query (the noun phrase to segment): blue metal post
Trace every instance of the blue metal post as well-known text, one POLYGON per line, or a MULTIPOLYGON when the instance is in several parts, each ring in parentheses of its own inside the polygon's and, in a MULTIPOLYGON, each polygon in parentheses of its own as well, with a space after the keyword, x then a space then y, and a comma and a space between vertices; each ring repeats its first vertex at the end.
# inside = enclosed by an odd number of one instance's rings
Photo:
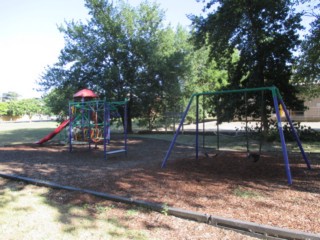
POLYGON ((196 160, 198 160, 199 150, 199 97, 197 94, 196 99, 196 160))
POLYGON ((278 99, 275 88, 273 88, 272 91, 273 100, 277 118, 278 128, 279 133, 281 142, 283 155, 284 159, 285 169, 287 177, 288 183, 290 185, 292 184, 292 180, 290 167, 288 157, 287 149, 284 136, 283 131, 280 114, 278 104, 279 106, 278 99))
POLYGON ((162 166, 160 167, 164 168, 173 148, 180 131, 181 128, 183 124, 189 110, 193 100, 194 95, 193 95, 190 100, 184 113, 181 120, 179 125, 174 135, 173 140, 172 140, 168 150, 164 159, 163 158, 162 166))
POLYGON ((311 165, 308 158, 307 157, 304 150, 302 146, 302 144, 296 131, 296 130, 293 125, 292 121, 282 98, 280 98, 280 103, 285 113, 287 121, 288 121, 293 134, 298 145, 301 153, 304 160, 307 165, 308 169, 311 169, 311 165))

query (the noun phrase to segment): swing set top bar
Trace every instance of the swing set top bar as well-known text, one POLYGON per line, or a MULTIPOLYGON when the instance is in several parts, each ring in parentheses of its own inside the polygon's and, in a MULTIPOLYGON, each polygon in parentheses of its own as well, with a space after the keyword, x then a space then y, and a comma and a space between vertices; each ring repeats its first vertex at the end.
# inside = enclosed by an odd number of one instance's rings
POLYGON ((277 95, 278 98, 281 98, 278 88, 274 86, 270 87, 269 87, 251 88, 238 89, 228 90, 216 91, 212 92, 208 92, 196 93, 191 96, 191 101, 193 98, 194 97, 206 95, 216 95, 220 94, 235 93, 251 92, 264 91, 268 90, 277 95))

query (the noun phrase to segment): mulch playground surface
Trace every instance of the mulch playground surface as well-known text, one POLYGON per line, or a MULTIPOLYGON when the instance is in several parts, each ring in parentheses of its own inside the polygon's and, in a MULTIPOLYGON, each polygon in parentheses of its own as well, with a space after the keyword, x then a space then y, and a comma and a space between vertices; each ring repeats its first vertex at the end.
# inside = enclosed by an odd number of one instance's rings
MULTIPOLYGON (((0 171, 4 173, 13 174, 54 182, 59 184, 88 189, 137 199, 166 204, 173 207, 230 218, 297 230, 313 233, 320 233, 320 155, 309 154, 313 170, 308 170, 300 154, 289 155, 293 182, 292 186, 288 186, 282 157, 281 153, 275 154, 263 153, 259 161, 255 162, 247 158, 245 153, 224 151, 218 153, 200 154, 200 158, 196 162, 194 147, 176 144, 165 169, 161 169, 161 164, 170 143, 166 141, 141 138, 129 138, 127 156, 123 153, 109 155, 107 160, 103 159, 102 145, 97 149, 89 150, 87 146, 80 145, 74 146, 74 150, 70 153, 67 146, 50 144, 40 146, 31 144, 0 147, 0 171)), ((86 200, 84 196, 74 193, 64 193, 64 202, 70 202, 75 203, 86 200)), ((191 229, 187 234, 192 234, 191 229)))

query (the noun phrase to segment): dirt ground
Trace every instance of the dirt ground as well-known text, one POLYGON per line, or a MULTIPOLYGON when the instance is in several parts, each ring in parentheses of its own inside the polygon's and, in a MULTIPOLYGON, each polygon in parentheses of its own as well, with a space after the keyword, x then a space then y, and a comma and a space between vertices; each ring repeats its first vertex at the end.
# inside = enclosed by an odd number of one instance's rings
MULTIPOLYGON (((297 154, 289 156, 293 181, 292 185, 288 186, 281 153, 271 155, 264 153, 259 161, 255 162, 247 158, 245 153, 229 152, 209 153, 209 157, 202 154, 197 162, 194 156, 194 150, 191 146, 176 145, 165 169, 161 169, 161 163, 170 143, 166 141, 140 138, 130 138, 127 157, 124 153, 109 155, 107 160, 103 160, 102 146, 97 149, 88 150, 87 146, 75 146, 73 152, 68 152, 68 146, 48 145, 41 146, 33 145, 21 145, 0 147, 0 171, 55 182, 60 184, 89 189, 137 199, 166 204, 170 206, 219 216, 292 229, 313 233, 320 233, 320 156, 313 154, 309 155, 313 170, 308 170, 301 156, 297 154)), ((227 236, 223 239, 252 239, 248 237, 195 222, 188 223, 191 227, 173 217, 154 215, 154 219, 148 219, 149 223, 171 227, 157 228, 156 235, 160 239, 170 239, 173 235, 178 239, 200 239, 227 236)), ((82 196, 64 191, 56 191, 50 196, 66 203, 78 203, 82 201, 88 201, 88 196, 82 196)), ((138 218, 132 223, 140 228, 148 229, 147 225, 142 223, 142 218, 138 218)))

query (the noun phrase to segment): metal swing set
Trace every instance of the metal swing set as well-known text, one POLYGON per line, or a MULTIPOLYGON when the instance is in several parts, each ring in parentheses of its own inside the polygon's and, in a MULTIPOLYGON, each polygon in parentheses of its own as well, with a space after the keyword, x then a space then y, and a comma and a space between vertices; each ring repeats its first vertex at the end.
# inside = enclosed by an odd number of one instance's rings
MULTIPOLYGON (((245 95, 245 115, 246 127, 245 125, 246 133, 246 146, 248 155, 250 154, 249 149, 248 132, 247 105, 247 94, 254 92, 271 92, 272 96, 273 103, 276 116, 277 126, 279 134, 286 175, 289 186, 292 184, 292 179, 289 160, 288 157, 287 145, 286 144, 282 124, 279 106, 280 106, 284 113, 293 135, 308 169, 311 169, 311 165, 309 160, 304 150, 296 130, 294 127, 288 111, 278 89, 279 88, 273 87, 250 88, 233 90, 218 91, 214 92, 209 92, 197 93, 192 95, 182 117, 179 125, 175 133, 168 150, 162 162, 162 168, 166 167, 167 162, 174 147, 177 138, 181 131, 183 124, 192 104, 195 98, 196 104, 196 120, 195 139, 195 143, 196 161, 199 157, 199 136, 200 130, 199 125, 199 100, 200 96, 207 96, 222 95, 236 93, 241 93, 245 95)), ((255 159, 255 162, 261 153, 262 141, 260 137, 259 148, 259 154, 256 154, 255 159)), ((217 149, 219 149, 219 128, 219 124, 217 124, 217 149)), ((262 124, 261 123, 260 130, 261 131, 262 124)), ((205 140, 203 138, 203 145, 205 140)), ((262 102, 264 99, 262 96, 262 102)), ((203 132, 204 130, 204 124, 203 126, 203 132)))

